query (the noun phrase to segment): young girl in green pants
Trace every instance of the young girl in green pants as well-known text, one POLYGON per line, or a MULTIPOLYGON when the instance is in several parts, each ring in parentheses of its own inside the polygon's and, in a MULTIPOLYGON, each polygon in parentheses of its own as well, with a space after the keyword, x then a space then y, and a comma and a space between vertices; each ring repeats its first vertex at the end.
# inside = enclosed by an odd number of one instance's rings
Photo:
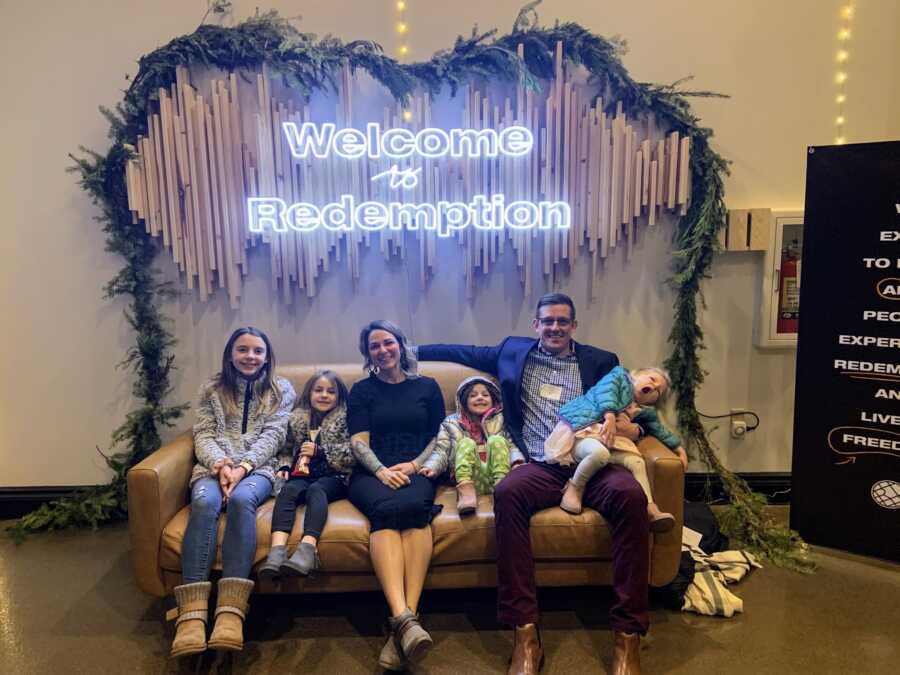
POLYGON ((460 515, 473 514, 477 505, 477 495, 491 494, 495 485, 509 472, 512 463, 524 461, 524 457, 504 427, 500 391, 492 381, 482 376, 473 376, 463 381, 458 388, 456 396, 457 412, 450 415, 443 421, 435 440, 434 451, 419 472, 432 479, 451 467, 457 486, 457 510, 460 515))

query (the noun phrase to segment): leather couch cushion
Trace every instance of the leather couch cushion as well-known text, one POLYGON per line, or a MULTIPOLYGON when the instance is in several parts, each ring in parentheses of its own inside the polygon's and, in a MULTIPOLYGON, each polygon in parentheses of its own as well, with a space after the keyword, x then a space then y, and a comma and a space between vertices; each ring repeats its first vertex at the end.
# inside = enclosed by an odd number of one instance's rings
MULTIPOLYGON (((476 513, 461 520, 456 510, 456 491, 448 486, 440 486, 435 501, 443 506, 442 512, 436 516, 432 524, 434 545, 432 566, 490 562, 496 560, 493 502, 490 496, 480 497, 476 513)), ((533 516, 530 531, 535 560, 607 560, 611 558, 609 530, 601 516, 588 508, 576 517, 554 507, 539 512, 533 516)), ((346 499, 330 504, 328 520, 318 547, 324 570, 331 572, 351 573, 372 572, 368 551, 369 521, 346 499)), ((180 573, 181 546, 190 511, 186 506, 166 526, 162 535, 160 562, 162 569, 180 573)), ((258 563, 265 559, 269 549, 271 520, 274 499, 270 499, 257 511, 257 544, 254 561, 258 563)), ((287 548, 292 551, 302 536, 302 515, 305 507, 300 507, 287 548)), ((219 518, 217 538, 220 545, 224 534, 225 514, 219 518)), ((221 571, 221 554, 219 546, 213 568, 221 571)))

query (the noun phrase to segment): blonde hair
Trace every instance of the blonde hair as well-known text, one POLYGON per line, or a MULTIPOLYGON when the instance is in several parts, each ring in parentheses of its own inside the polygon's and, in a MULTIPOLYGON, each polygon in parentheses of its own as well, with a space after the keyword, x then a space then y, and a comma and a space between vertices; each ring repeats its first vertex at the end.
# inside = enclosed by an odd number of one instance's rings
POLYGON ((652 373, 661 377, 666 385, 665 391, 661 392, 657 400, 653 406, 658 407, 664 405, 668 399, 672 388, 672 381, 668 371, 659 367, 651 366, 630 370, 629 374, 632 380, 645 373, 652 373))

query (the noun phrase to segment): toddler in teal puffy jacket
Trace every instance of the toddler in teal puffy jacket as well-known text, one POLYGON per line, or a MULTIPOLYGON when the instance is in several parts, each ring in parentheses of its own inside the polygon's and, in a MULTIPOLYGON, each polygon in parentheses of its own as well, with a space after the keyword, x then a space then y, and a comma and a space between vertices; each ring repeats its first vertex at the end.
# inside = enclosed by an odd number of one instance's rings
POLYGON ((633 422, 639 424, 645 433, 656 438, 676 454, 686 469, 687 455, 678 436, 667 429, 659 420, 655 407, 663 402, 670 388, 669 376, 664 370, 657 368, 643 368, 630 373, 618 365, 586 393, 562 406, 559 413, 560 420, 545 443, 545 460, 552 463, 567 464, 577 463, 578 467, 564 490, 561 508, 572 513, 581 513, 583 492, 588 480, 608 463, 621 465, 631 471, 647 496, 651 531, 662 532, 670 530, 674 524, 674 516, 659 510, 653 499, 644 460, 634 443, 628 439, 616 435, 616 415, 623 413, 633 422))

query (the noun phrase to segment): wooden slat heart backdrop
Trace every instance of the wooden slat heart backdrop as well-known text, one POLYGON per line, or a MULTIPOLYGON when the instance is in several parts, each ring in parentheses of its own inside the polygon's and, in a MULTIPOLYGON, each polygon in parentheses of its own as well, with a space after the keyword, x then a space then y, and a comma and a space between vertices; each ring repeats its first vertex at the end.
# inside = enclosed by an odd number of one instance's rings
MULTIPOLYGON (((232 308, 240 303, 249 247, 266 244, 271 258, 272 287, 288 305, 298 292, 315 296, 318 275, 336 263, 345 265, 355 280, 360 276, 360 245, 370 246, 374 237, 383 256, 406 255, 411 240, 419 247, 419 271, 424 281, 431 275, 437 256, 437 234, 432 230, 331 231, 321 227, 311 232, 251 233, 248 226, 247 198, 261 196, 321 204, 348 193, 358 201, 387 201, 386 182, 369 180, 393 163, 410 168, 410 162, 365 157, 353 160, 338 157, 294 159, 281 123, 313 121, 308 103, 298 99, 280 100, 270 92, 270 78, 264 67, 252 79, 243 74, 192 82, 192 73, 181 67, 170 89, 159 89, 159 106, 148 118, 149 137, 140 137, 126 175, 129 207, 151 235, 160 239, 185 277, 187 286, 207 301, 218 287, 226 290, 232 308)), ((498 91, 488 83, 468 84, 455 97, 462 128, 499 130, 514 124, 531 129, 535 150, 522 157, 424 159, 419 185, 403 193, 401 200, 433 203, 440 199, 468 201, 476 194, 504 193, 508 199, 567 201, 572 211, 570 230, 461 230, 453 234, 465 250, 465 279, 471 296, 477 271, 485 274, 511 245, 526 293, 532 290, 534 268, 552 281, 564 265, 574 265, 582 251, 590 261, 592 297, 598 293, 601 261, 619 246, 630 256, 640 225, 655 226, 663 211, 685 215, 691 193, 690 138, 656 128, 654 119, 627 119, 620 104, 610 100, 563 59, 561 42, 556 44, 555 77, 538 92, 520 86, 512 91, 498 91)), ((433 103, 427 94, 415 96, 404 107, 394 104, 374 110, 355 101, 361 76, 343 68, 333 122, 339 127, 363 128, 367 121, 416 130, 432 126, 433 103)))

